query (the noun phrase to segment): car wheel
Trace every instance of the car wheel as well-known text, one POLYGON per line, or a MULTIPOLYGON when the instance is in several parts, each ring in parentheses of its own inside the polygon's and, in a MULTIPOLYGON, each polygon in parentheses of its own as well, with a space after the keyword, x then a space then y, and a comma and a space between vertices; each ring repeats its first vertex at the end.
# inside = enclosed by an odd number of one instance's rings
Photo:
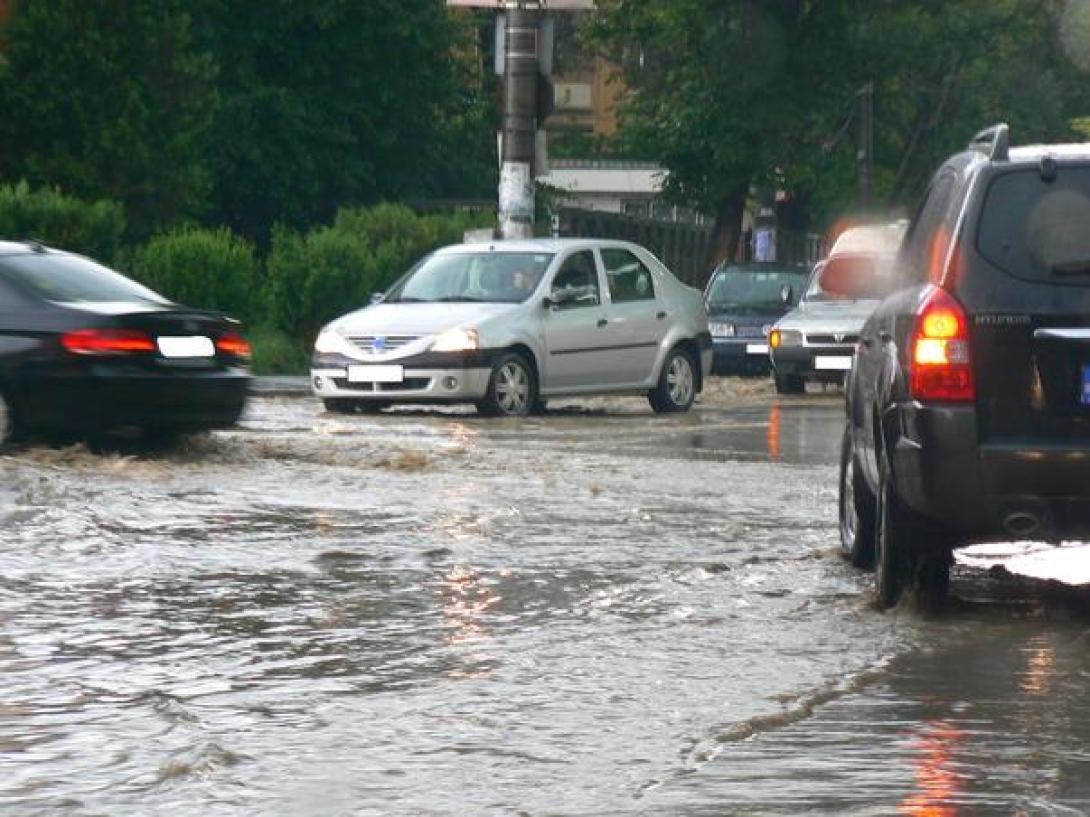
POLYGON ((672 413, 689 411, 695 399, 696 387, 696 376, 692 358, 688 352, 681 348, 674 348, 668 355, 661 372, 658 384, 649 395, 650 405, 656 413, 672 413))
POLYGON ((874 538, 876 567, 875 574, 875 603, 880 610, 886 610, 896 605, 904 591, 914 571, 915 563, 913 541, 917 532, 915 520, 896 495, 892 472, 887 456, 883 450, 880 460, 880 471, 876 534, 874 538))
POLYGON ((0 389, 0 449, 17 440, 21 433, 21 429, 15 406, 9 395, 4 389, 0 389))
POLYGON ((839 513, 842 555, 853 565, 860 568, 871 568, 874 563, 874 548, 876 500, 859 469, 852 441, 850 422, 845 429, 841 449, 839 492, 839 513))
POLYGON ((370 413, 377 413, 390 405, 386 401, 362 400, 343 398, 329 398, 322 401, 327 412, 341 414, 370 413))
POLYGON ((779 374, 774 374, 775 387, 778 394, 785 395, 792 395, 803 394, 805 391, 805 382, 802 376, 797 375, 779 374))
POLYGON ((514 351, 503 355, 494 365, 489 381, 485 398, 476 404, 478 412, 485 416, 512 417, 524 417, 530 414, 537 402, 537 387, 536 376, 531 366, 524 356, 514 351))

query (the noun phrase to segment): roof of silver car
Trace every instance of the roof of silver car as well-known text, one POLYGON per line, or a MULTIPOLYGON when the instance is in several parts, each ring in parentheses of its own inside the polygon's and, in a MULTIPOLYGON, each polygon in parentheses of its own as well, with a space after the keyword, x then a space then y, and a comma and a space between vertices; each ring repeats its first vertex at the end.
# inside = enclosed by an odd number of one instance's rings
POLYGON ((546 253, 554 254, 572 248, 594 246, 610 246, 629 247, 636 246, 629 242, 607 239, 577 238, 542 238, 525 240, 503 240, 499 239, 487 241, 463 243, 442 248, 438 252, 447 253, 482 252, 486 251, 503 252, 546 253))

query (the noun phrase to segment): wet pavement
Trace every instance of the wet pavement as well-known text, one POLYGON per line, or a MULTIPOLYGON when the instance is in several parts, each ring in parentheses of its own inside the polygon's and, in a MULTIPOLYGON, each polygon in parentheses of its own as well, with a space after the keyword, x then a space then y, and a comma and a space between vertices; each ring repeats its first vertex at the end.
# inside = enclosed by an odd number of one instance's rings
POLYGON ((33 448, 0 458, 0 765, 0 813, 7 815, 362 815, 1081 814, 1090 812, 1089 608, 1083 590, 997 575, 985 562, 958 568, 948 609, 923 612, 910 602, 882 615, 869 604, 869 577, 842 563, 836 551, 836 466, 843 402, 835 393, 780 401, 758 384, 719 386, 688 416, 655 417, 641 400, 559 402, 545 417, 490 422, 458 410, 400 410, 375 417, 326 415, 310 399, 256 398, 242 429, 195 439, 167 451, 93 455, 82 449, 33 448))

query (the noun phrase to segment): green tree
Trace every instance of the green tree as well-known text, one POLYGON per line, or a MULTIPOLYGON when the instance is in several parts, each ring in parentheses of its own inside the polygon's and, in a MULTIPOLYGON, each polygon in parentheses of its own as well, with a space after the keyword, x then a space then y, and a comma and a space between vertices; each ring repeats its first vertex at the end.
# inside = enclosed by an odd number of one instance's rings
POLYGON ((5 44, 5 64, 0 74, 0 178, 53 186, 86 199, 110 198, 123 203, 132 233, 139 236, 202 210, 209 183, 203 138, 215 108, 214 61, 194 47, 188 4, 180 0, 23 0, 0 34, 5 44))
POLYGON ((215 219, 264 242, 276 221, 297 228, 330 219, 339 207, 399 198, 494 193, 494 141, 485 115, 491 103, 483 96, 479 66, 475 77, 468 30, 437 0, 209 0, 194 2, 202 41, 216 56, 221 66, 219 85, 224 105, 217 112, 213 134, 215 219))
POLYGON ((856 172, 854 107, 858 90, 866 82, 876 83, 876 189, 889 205, 903 205, 919 192, 939 158, 964 145, 976 130, 999 119, 1011 121, 1017 139, 1061 139, 1070 135, 1072 118, 1088 110, 1086 81, 1059 46, 1057 24, 1066 4, 1058 0, 677 0, 601 0, 588 32, 589 40, 619 64, 631 90, 621 115, 626 138, 641 153, 661 161, 670 172, 666 193, 715 215, 714 237, 706 264, 735 254, 747 195, 753 185, 787 189, 823 216, 852 206, 856 172))

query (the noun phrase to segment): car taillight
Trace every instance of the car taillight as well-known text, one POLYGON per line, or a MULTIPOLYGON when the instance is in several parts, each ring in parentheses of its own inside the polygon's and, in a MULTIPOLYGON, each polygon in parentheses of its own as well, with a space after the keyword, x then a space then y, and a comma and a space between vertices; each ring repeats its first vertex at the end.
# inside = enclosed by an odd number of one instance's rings
POLYGON ((248 341, 240 334, 236 332, 228 332, 218 338, 216 342, 216 348, 223 355, 249 360, 252 355, 252 348, 248 341))
POLYGON ((137 330, 104 328, 79 330, 66 333, 61 338, 61 344, 68 352, 79 355, 122 355, 154 352, 156 347, 152 338, 144 332, 137 330))
POLYGON ((925 401, 958 402, 974 402, 976 397, 967 315, 961 304, 946 290, 934 286, 927 294, 917 311, 909 346, 910 360, 910 391, 913 398, 925 401))

